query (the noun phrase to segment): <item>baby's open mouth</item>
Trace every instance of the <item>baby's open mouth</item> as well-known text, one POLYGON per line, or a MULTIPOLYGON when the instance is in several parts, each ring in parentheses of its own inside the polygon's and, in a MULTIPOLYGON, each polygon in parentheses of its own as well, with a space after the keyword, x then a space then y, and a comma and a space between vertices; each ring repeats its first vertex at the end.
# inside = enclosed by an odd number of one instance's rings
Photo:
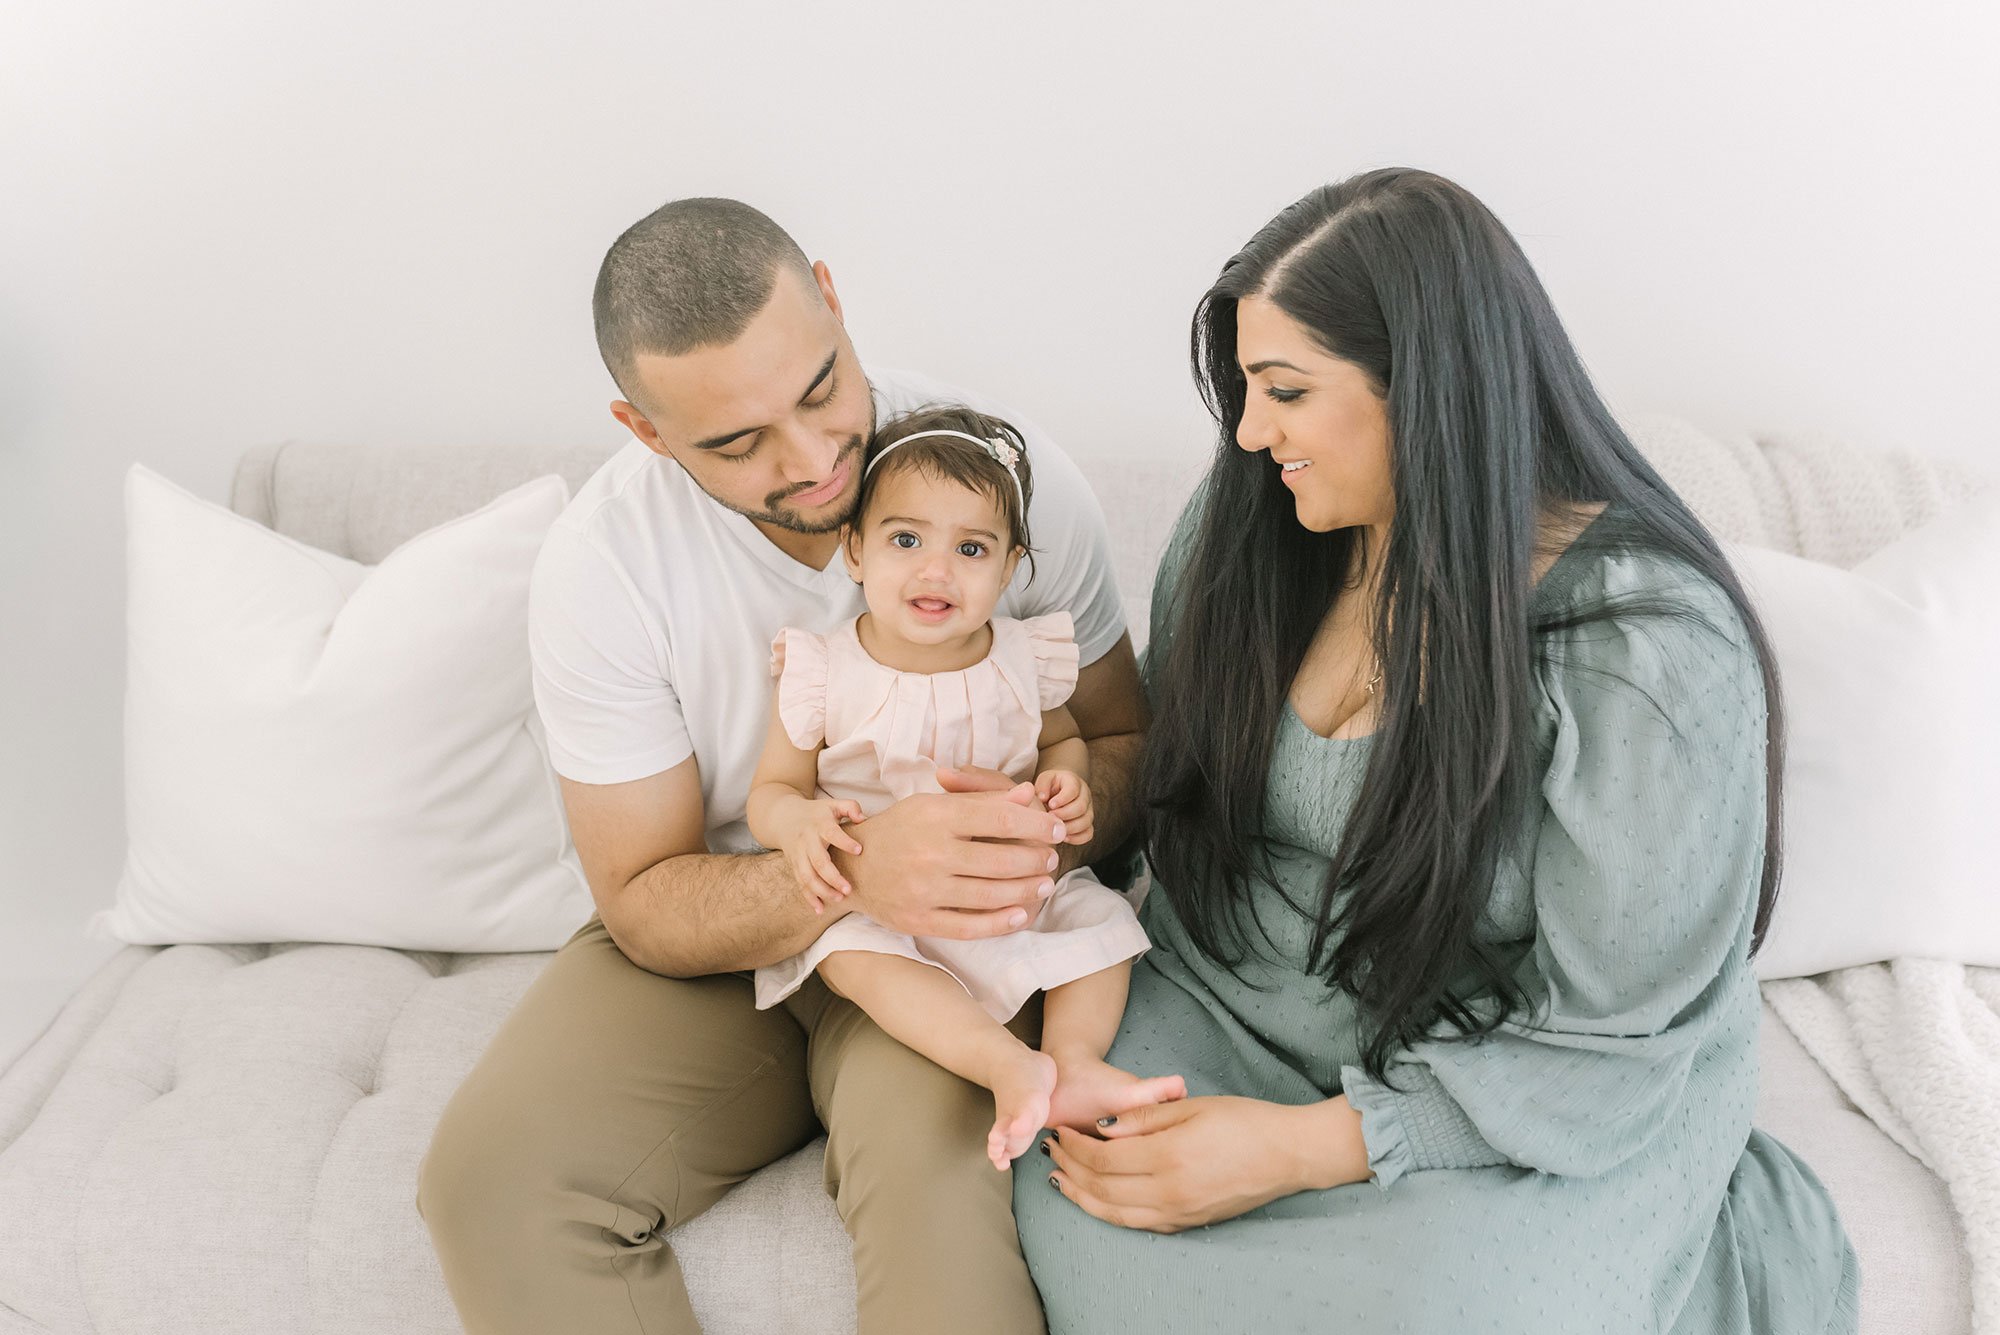
POLYGON ((909 600, 911 605, 919 610, 933 615, 940 614, 951 609, 954 605, 945 599, 924 597, 909 600))

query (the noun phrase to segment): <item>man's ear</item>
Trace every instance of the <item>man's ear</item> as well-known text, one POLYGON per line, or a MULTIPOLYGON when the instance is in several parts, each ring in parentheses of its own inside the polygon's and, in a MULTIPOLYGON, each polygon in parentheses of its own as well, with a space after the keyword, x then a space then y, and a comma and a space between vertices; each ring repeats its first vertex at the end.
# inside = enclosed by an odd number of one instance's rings
POLYGON ((611 415, 622 424, 638 439, 654 452, 664 457, 672 458, 652 423, 632 404, 623 400, 614 400, 610 405, 611 415))
POLYGON ((838 321, 844 325, 844 317, 840 301, 836 292, 828 267, 824 261, 814 261, 813 272, 820 291, 828 307, 838 321))

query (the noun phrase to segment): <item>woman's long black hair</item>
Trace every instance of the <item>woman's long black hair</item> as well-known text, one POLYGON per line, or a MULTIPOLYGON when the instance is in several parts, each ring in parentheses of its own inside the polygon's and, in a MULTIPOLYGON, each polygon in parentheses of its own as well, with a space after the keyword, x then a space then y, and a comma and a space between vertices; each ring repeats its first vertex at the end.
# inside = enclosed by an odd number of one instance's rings
POLYGON ((1371 377, 1389 421, 1394 512, 1370 625, 1386 685, 1375 746, 1317 904, 1294 904, 1315 923, 1309 967, 1356 1000, 1369 1030, 1363 1069, 1381 1081, 1392 1053, 1422 1038, 1489 1033, 1528 1001, 1502 961, 1473 937, 1503 855, 1524 828, 1541 780, 1531 701, 1545 663, 1540 636, 1617 615, 1697 615, 1658 597, 1530 609, 1540 520, 1600 501, 1622 507, 1625 524, 1595 523, 1576 542, 1577 560, 1592 550, 1649 550, 1677 558, 1728 593, 1761 659, 1768 710, 1765 857, 1751 949, 1761 946, 1779 885, 1783 717, 1770 642, 1714 539, 1623 433, 1593 387, 1523 251, 1494 215, 1460 186, 1428 171, 1382 168, 1315 190, 1272 220, 1227 264, 1196 310, 1192 340, 1195 377, 1221 430, 1178 588, 1150 651, 1155 712, 1139 783, 1149 855, 1161 889, 1200 948, 1233 966, 1255 947, 1246 918, 1252 879, 1275 880, 1262 834, 1272 748, 1287 694, 1317 629, 1338 601, 1365 529, 1308 532, 1271 461, 1236 445, 1247 385, 1236 356, 1238 301, 1260 295, 1371 377))

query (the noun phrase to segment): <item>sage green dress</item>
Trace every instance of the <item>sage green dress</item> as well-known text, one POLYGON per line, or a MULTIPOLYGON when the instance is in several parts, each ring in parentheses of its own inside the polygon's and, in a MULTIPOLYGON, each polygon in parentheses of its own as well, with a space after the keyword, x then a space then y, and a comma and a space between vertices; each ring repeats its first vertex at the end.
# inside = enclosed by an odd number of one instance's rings
MULTIPOLYGON (((1049 1159, 1032 1151, 1015 1164, 1015 1212, 1052 1335, 1176 1332, 1667 1335, 1854 1332, 1858 1321, 1859 1265, 1824 1185, 1786 1146, 1753 1127, 1760 997, 1746 958, 1763 862, 1765 705, 1757 663, 1734 607, 1714 585, 1663 558, 1570 549, 1542 579, 1536 602, 1647 590, 1681 593, 1715 629, 1664 618, 1621 618, 1559 633, 1537 712, 1545 775, 1528 855, 1504 861, 1478 933, 1513 959, 1514 976, 1548 1009, 1539 1028, 1512 1021, 1478 1044, 1419 1041, 1390 1067, 1400 1092, 1363 1076, 1355 1004, 1302 969, 1311 926, 1268 886, 1257 905, 1271 948, 1233 971, 1201 953, 1157 890, 1141 909, 1153 947, 1135 966, 1127 1012, 1109 1060, 1139 1074, 1182 1073, 1192 1095, 1233 1094, 1296 1105, 1345 1093, 1360 1113, 1372 1180, 1289 1196, 1218 1225, 1167 1236, 1117 1227, 1091 1217, 1048 1184, 1049 1159)), ((1281 876, 1301 903, 1312 904, 1367 764, 1372 738, 1323 739, 1286 710, 1271 765, 1267 826, 1281 876)), ((1156 588, 1150 656, 1171 652, 1161 624, 1199 497, 1177 527, 1156 588)), ((1613 505, 1591 527, 1627 522, 1613 505)))

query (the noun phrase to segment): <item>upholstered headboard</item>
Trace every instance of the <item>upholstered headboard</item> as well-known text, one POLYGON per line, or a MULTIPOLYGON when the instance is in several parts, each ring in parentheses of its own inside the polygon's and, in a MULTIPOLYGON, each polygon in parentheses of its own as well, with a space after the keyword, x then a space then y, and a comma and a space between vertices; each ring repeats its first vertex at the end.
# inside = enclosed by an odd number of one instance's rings
POLYGON ((256 447, 243 454, 233 480, 231 506, 237 512, 307 544, 373 565, 410 537, 481 506, 518 485, 552 472, 566 478, 572 494, 614 451, 614 445, 458 448, 414 445, 397 447, 288 443, 256 447))
MULTIPOLYGON (((1882 452, 1806 437, 1717 437, 1672 417, 1640 417, 1624 423, 1641 449, 1719 537, 1777 549, 1842 567, 1853 565, 1898 534, 1996 484, 1994 479, 1963 463, 1907 451, 1882 452)), ((294 538, 364 563, 376 563, 413 535, 476 508, 529 479, 549 473, 563 475, 573 493, 614 451, 614 445, 475 448, 283 444, 247 451, 235 473, 232 508, 294 538)), ((1119 450, 1094 452, 1077 460, 1102 502, 1134 644, 1143 647, 1154 565, 1185 498, 1206 466, 1201 453, 1119 450)))

